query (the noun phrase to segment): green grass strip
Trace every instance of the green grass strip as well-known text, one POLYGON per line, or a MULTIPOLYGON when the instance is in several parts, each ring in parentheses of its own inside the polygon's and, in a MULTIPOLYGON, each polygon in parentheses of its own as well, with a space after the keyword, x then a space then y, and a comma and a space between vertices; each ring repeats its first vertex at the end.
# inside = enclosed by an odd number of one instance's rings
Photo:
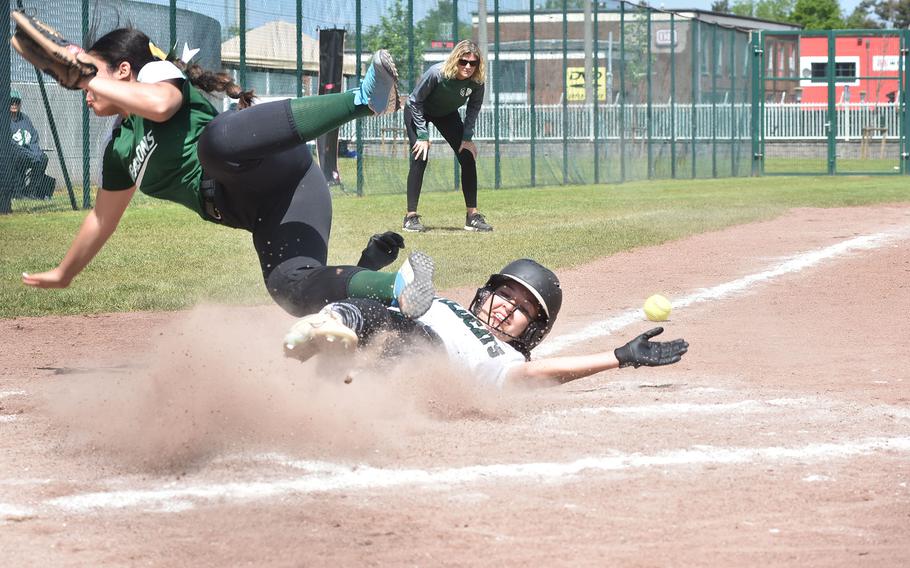
MULTIPOLYGON (((463 231, 464 209, 461 192, 427 192, 421 199, 420 212, 431 231, 424 234, 405 234, 407 246, 427 251, 438 261, 438 288, 479 284, 513 258, 529 256, 558 270, 636 247, 653 245, 728 226, 772 218, 793 207, 839 207, 910 201, 908 182, 904 177, 778 177, 640 182, 612 185, 483 190, 479 194, 480 209, 496 229, 488 235, 463 231)), ((139 198, 132 204, 112 239, 68 290, 38 290, 21 285, 20 273, 52 269, 64 254, 86 213, 65 211, 0 216, 0 317, 182 309, 203 301, 227 304, 255 304, 268 302, 249 233, 208 224, 180 206, 139 198)), ((362 197, 336 196, 330 263, 353 264, 370 235, 387 230, 399 230, 405 210, 404 194, 362 197)))

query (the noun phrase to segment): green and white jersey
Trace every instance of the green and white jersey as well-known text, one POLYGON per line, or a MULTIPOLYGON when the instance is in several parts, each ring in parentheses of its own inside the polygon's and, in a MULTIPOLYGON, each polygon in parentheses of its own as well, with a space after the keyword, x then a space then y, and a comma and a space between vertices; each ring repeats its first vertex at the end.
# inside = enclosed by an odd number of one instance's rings
POLYGON ((463 141, 472 141, 476 120, 483 103, 484 85, 476 83, 472 80, 446 79, 442 72, 444 61, 432 66, 421 76, 414 89, 410 94, 407 103, 413 114, 418 140, 428 140, 429 136, 426 123, 426 117, 440 117, 445 116, 457 110, 467 102, 467 107, 465 115, 463 141))
POLYGON ((134 186, 151 197, 172 201, 186 206, 204 218, 200 192, 202 168, 197 156, 196 146, 203 129, 217 115, 217 111, 185 77, 178 67, 167 61, 156 61, 144 65, 136 78, 143 83, 153 83, 175 79, 182 79, 183 103, 179 110, 165 122, 155 122, 136 115, 130 115, 115 128, 104 153, 102 171, 102 188, 111 191, 125 190, 134 186))
POLYGON ((433 300, 429 311, 416 320, 432 329, 441 340, 452 363, 463 366, 471 376, 481 381, 500 387, 504 385, 507 373, 512 367, 525 362, 525 356, 508 344, 495 337, 471 312, 456 302, 438 297, 433 300))

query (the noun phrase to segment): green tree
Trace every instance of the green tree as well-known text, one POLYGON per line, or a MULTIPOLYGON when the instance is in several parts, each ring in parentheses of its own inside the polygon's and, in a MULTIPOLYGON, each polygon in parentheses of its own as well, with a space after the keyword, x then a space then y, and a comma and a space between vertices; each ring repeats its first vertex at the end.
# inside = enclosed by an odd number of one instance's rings
POLYGON ((711 11, 718 13, 731 13, 731 6, 729 0, 715 0, 711 6, 711 11))
POLYGON ((790 20, 791 13, 794 8, 794 4, 795 0, 734 0, 732 7, 732 13, 740 16, 753 17, 772 21, 785 22, 790 20))
POLYGON ((797 0, 792 13, 790 20, 795 23, 802 25, 805 29, 812 30, 826 30, 843 28, 844 24, 840 7, 837 0, 797 0))
MULTIPOLYGON (((412 86, 409 81, 411 74, 411 68, 409 58, 409 38, 413 32, 408 25, 409 17, 406 9, 401 0, 395 0, 391 5, 387 5, 387 14, 381 17, 379 24, 369 27, 363 34, 363 46, 370 51, 375 51, 382 48, 389 50, 395 61, 401 82, 409 90, 412 86)), ((413 76, 415 83, 422 72, 423 44, 414 36, 414 63, 413 76)))
POLYGON ((854 9, 845 22, 845 27, 851 29, 876 29, 882 27, 882 23, 872 16, 876 1, 874 0, 862 0, 854 9))
MULTIPOLYGON (((429 47, 431 40, 449 40, 454 39, 453 28, 453 5, 452 0, 440 0, 433 9, 429 11, 426 15, 416 26, 416 34, 424 48, 429 47)), ((459 40, 472 39, 472 29, 470 23, 458 21, 457 36, 459 40)))
POLYGON ((881 21, 884 28, 906 29, 910 24, 910 0, 879 0, 871 4, 876 15, 881 21))
MULTIPOLYGON (((543 5, 542 8, 546 10, 563 10, 563 0, 546 0, 543 5)), ((584 9, 584 4, 585 0, 567 0, 567 10, 580 10, 584 9)))

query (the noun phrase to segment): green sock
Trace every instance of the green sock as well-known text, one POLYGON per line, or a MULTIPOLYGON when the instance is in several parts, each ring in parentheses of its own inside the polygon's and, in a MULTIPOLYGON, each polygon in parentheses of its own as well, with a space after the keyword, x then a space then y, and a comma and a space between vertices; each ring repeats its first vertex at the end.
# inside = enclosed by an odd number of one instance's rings
POLYGON ((358 106, 354 104, 354 92, 339 93, 293 99, 289 102, 296 130, 302 141, 314 140, 319 136, 336 129, 342 125, 354 119, 373 115, 372 111, 365 105, 358 106))
POLYGON ((390 303, 394 298, 393 293, 395 280, 398 273, 376 272, 368 270, 362 270, 353 275, 348 284, 348 293, 349 297, 374 299, 386 303, 390 303))

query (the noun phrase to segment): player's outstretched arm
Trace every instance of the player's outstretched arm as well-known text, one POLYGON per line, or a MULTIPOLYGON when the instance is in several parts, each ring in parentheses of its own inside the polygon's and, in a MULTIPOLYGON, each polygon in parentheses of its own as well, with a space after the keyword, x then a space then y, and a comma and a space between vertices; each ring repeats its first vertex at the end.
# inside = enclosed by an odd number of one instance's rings
POLYGON ((54 270, 33 274, 23 273, 22 280, 25 285, 41 288, 65 288, 88 264, 101 249, 116 228, 135 191, 134 187, 127 190, 115 191, 99 190, 95 206, 88 214, 83 222, 77 235, 61 263, 54 270))
MULTIPOLYGON (((171 118, 181 107, 183 100, 183 95, 177 81, 171 80, 149 83, 141 83, 134 81, 127 81, 95 76, 83 83, 83 87, 86 91, 96 94, 108 100, 127 113, 137 115, 155 122, 164 122, 171 118)), ((130 72, 128 68, 115 70, 115 77, 118 72, 121 76, 130 72)))
POLYGON ((665 342, 649 341, 664 331, 662 327, 657 327, 645 332, 626 344, 614 350, 587 355, 556 357, 531 361, 516 366, 508 371, 507 380, 513 384, 551 384, 555 382, 566 382, 585 377, 603 371, 620 367, 659 366, 677 363, 687 351, 688 343, 681 339, 665 342))

